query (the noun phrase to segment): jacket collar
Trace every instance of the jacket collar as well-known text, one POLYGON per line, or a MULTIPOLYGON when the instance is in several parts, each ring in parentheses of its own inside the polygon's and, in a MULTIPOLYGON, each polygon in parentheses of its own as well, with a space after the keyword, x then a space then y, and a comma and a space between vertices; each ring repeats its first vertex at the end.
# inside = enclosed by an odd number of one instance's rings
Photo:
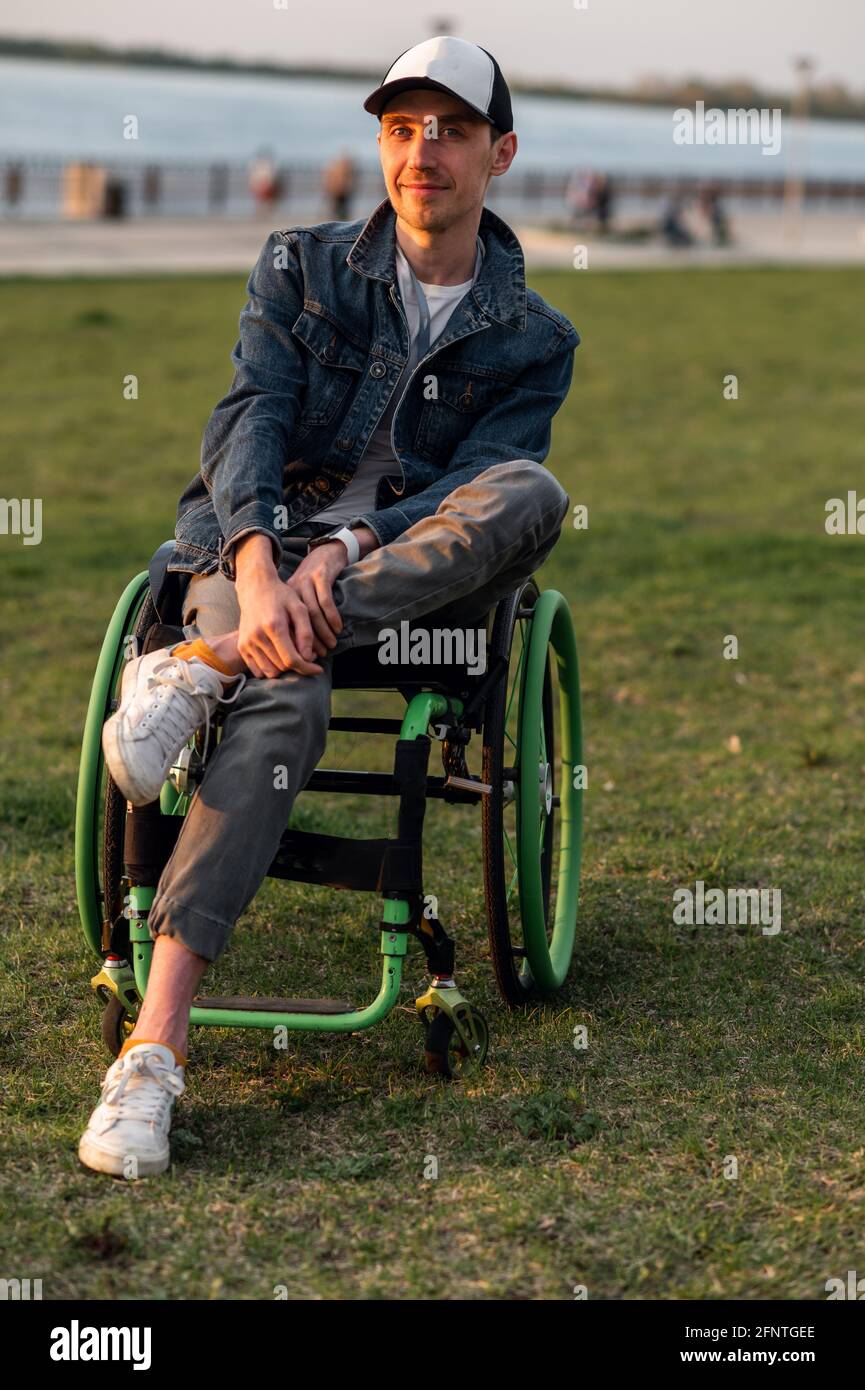
MULTIPOLYGON (((519 241, 509 226, 493 212, 483 207, 478 231, 486 249, 480 273, 470 293, 484 314, 504 324, 522 330, 526 323, 526 292, 524 256, 519 241)), ((347 262, 355 272, 393 284, 396 277, 395 260, 395 230, 396 216, 389 199, 385 199, 372 213, 347 255, 347 262)))

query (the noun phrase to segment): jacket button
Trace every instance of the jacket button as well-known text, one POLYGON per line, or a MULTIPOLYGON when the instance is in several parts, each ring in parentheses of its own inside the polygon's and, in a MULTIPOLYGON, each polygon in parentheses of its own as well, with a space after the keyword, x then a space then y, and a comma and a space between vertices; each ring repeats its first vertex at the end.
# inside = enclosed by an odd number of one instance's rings
POLYGON ((471 393, 465 392, 458 397, 458 403, 462 408, 467 409, 473 404, 473 399, 471 393))
POLYGON ((321 477, 320 477, 315 480, 315 486, 319 491, 324 492, 329 490, 329 484, 327 480, 321 477))
POLYGON ((323 356, 325 360, 332 361, 335 355, 333 347, 330 344, 323 349, 323 356))
POLYGON ((352 437, 343 436, 337 439, 336 443, 338 448, 342 451, 348 452, 352 448, 354 441, 352 437))
POLYGON ((386 375, 387 369, 385 365, 379 361, 375 361, 370 368, 370 374, 375 378, 380 379, 386 375))

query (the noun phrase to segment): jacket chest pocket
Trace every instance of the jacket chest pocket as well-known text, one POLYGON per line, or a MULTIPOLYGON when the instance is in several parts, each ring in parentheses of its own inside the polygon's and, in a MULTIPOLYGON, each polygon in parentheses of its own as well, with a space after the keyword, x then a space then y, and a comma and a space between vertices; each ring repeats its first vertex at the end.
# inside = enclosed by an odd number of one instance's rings
POLYGON ((305 308, 292 327, 293 334, 303 346, 307 369, 307 387, 304 407, 298 420, 297 437, 304 435, 313 429, 329 425, 360 379, 365 369, 368 354, 328 319, 305 308))
POLYGON ((503 379, 482 376, 470 369, 451 368, 435 370, 431 368, 426 376, 414 446, 418 454, 445 467, 453 451, 469 434, 485 413, 508 397, 512 389, 503 379))

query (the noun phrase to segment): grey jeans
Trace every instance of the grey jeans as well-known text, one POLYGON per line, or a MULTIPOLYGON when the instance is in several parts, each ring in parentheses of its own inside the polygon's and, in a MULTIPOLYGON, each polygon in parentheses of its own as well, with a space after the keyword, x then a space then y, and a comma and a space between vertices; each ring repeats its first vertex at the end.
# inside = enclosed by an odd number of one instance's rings
MULTIPOLYGON (((235 922, 257 893, 273 860, 294 803, 324 753, 330 715, 333 656, 346 648, 377 643, 380 628, 434 613, 443 625, 471 625, 542 563, 556 543, 570 500, 548 469, 528 459, 494 465, 447 496, 435 512, 339 574, 332 591, 344 625, 335 648, 318 660, 322 674, 308 677, 287 671, 272 679, 249 678, 235 701, 226 707, 221 741, 208 759, 204 777, 192 799, 176 844, 161 876, 149 916, 150 934, 174 936, 197 955, 214 962, 223 953, 235 922), (276 766, 287 771, 275 778, 276 766)), ((238 628, 240 613, 233 581, 217 573, 191 577, 184 600, 183 623, 206 639, 238 628)), ((307 552, 306 538, 286 536, 279 576, 288 579, 307 552)))

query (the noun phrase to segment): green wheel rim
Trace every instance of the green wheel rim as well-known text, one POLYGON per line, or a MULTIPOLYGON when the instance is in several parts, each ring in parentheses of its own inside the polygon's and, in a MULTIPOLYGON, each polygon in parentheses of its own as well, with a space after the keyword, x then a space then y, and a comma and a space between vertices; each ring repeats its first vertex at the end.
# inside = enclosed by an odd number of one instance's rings
POLYGON ((549 589, 541 594, 533 611, 526 655, 523 664, 518 725, 517 838, 519 896, 526 956, 524 966, 540 990, 548 992, 560 987, 567 975, 572 955, 578 914, 582 828, 582 790, 574 786, 575 771, 582 763, 582 737, 578 656, 573 625, 566 599, 560 592, 549 589), (552 774, 558 787, 560 836, 555 914, 550 939, 545 916, 541 858, 549 813, 541 801, 539 769, 548 762, 543 717, 544 682, 550 648, 557 665, 560 721, 559 752, 552 774))
POLYGON ((133 630, 149 588, 149 577, 146 571, 130 581, 116 606, 104 638, 91 691, 85 723, 76 799, 75 838, 75 863, 76 889, 79 914, 86 942, 96 958, 101 961, 105 955, 102 945, 102 912, 98 844, 104 765, 101 740, 102 730, 123 664, 123 638, 133 630))

